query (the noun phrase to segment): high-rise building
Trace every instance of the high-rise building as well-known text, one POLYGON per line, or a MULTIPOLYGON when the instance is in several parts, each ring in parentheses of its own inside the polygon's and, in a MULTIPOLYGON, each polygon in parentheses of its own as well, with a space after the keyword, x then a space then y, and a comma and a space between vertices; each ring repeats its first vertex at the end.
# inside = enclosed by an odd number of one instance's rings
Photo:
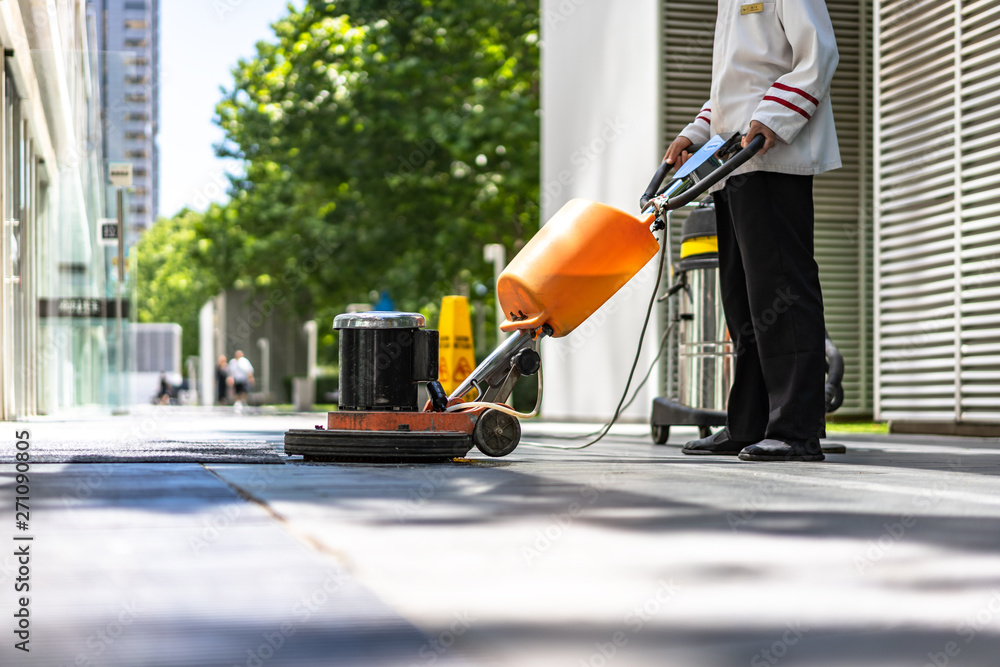
MULTIPOLYGON (((127 219, 132 229, 140 231, 151 226, 158 214, 158 160, 157 137, 159 117, 159 0, 96 0, 98 11, 98 39, 101 52, 100 82, 102 94, 102 115, 105 159, 111 162, 130 162, 133 166, 133 187, 128 197, 127 219)), ((113 210, 115 197, 109 195, 108 199, 113 210)), ((113 216, 116 211, 109 210, 108 215, 113 216)))

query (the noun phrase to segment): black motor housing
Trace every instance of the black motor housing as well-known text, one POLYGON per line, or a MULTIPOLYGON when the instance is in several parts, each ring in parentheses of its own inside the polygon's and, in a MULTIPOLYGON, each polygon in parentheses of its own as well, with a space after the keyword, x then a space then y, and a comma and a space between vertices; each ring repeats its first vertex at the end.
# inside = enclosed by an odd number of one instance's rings
POLYGON ((425 319, 421 314, 381 311, 337 315, 333 328, 339 332, 339 354, 340 364, 339 387, 339 409, 353 411, 416 411, 418 407, 418 382, 438 380, 438 331, 423 329, 425 319))

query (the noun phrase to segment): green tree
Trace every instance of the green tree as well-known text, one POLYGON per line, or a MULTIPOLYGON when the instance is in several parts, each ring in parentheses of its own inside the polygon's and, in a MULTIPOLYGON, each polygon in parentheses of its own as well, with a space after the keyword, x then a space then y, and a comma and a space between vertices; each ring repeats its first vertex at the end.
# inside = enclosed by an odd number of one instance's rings
POLYGON ((221 289, 219 276, 209 267, 208 256, 211 246, 201 235, 205 231, 205 218, 221 215, 222 210, 214 205, 208 212, 202 214, 184 209, 172 218, 161 218, 142 235, 136 247, 137 258, 138 322, 172 322, 182 325, 182 358, 198 354, 198 316, 201 306, 221 289))
MULTIPOLYGON (((538 5, 498 0, 309 0, 301 11, 290 7, 288 16, 275 24, 275 41, 258 43, 256 58, 240 61, 233 70, 234 84, 216 110, 226 138, 218 153, 244 161, 245 176, 234 180, 226 215, 206 218, 207 226, 239 224, 247 244, 241 251, 216 258, 217 270, 229 279, 288 288, 291 305, 302 314, 332 314, 351 301, 365 300, 371 289, 389 289, 402 308, 416 309, 454 290, 461 283, 490 282, 490 269, 481 259, 483 244, 500 242, 513 250, 537 230, 539 167, 538 80, 538 5)), ((213 245, 232 236, 226 228, 205 230, 213 245)))

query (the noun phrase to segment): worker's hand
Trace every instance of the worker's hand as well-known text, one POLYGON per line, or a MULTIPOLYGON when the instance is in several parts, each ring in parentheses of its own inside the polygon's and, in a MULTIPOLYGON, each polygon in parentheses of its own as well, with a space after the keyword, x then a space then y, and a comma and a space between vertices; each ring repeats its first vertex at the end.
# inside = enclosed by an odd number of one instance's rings
POLYGON ((758 121, 754 120, 750 125, 749 131, 743 139, 741 144, 743 148, 747 147, 752 139, 759 134, 765 136, 765 142, 763 147, 758 151, 757 155, 763 155, 775 145, 777 141, 777 136, 771 129, 758 121))
POLYGON ((686 137, 682 136, 678 136, 671 144, 663 160, 679 169, 687 160, 691 155, 686 149, 692 145, 692 141, 686 137))

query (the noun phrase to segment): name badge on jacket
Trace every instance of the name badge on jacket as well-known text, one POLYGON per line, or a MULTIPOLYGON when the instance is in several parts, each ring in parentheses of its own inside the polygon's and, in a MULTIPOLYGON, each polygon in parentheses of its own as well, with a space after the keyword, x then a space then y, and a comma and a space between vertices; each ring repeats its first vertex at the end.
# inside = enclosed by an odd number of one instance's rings
POLYGON ((759 2, 758 3, 746 4, 741 6, 740 10, 740 14, 743 15, 762 12, 764 7, 763 3, 759 2))

